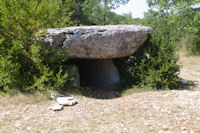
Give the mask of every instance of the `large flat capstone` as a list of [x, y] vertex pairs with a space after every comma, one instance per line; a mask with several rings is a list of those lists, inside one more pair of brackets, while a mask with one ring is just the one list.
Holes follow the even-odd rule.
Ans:
[[144, 43], [147, 39], [152, 29], [150, 27], [131, 25], [109, 25], [105, 26], [93, 26], [77, 27], [59, 28], [51, 29], [47, 29], [47, 33], [43, 36], [41, 38], [42, 44], [48, 48], [57, 50], [62, 48], [65, 52], [64, 53], [67, 58], [74, 58], [97, 59], [107, 59], [118, 58], [127, 56], [131, 55], [136, 51], [138, 47]]

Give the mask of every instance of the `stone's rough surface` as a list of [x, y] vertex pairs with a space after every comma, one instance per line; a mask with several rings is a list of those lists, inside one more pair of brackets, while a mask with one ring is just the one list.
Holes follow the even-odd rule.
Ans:
[[76, 104], [77, 102], [77, 100], [73, 97], [57, 97], [56, 100], [58, 103], [59, 104], [65, 106], [71, 106]]
[[63, 105], [54, 105], [50, 107], [51, 110], [56, 111], [61, 111], [63, 109]]
[[109, 25], [105, 26], [97, 26], [75, 27], [63, 28], [51, 29], [47, 29], [47, 32], [41, 39], [42, 44], [48, 48], [57, 49], [64, 49], [66, 57], [71, 58], [76, 58], [99, 59], [107, 59], [123, 57], [128, 56], [134, 53], [140, 45], [142, 45], [148, 37], [152, 29], [150, 27], [131, 25]]

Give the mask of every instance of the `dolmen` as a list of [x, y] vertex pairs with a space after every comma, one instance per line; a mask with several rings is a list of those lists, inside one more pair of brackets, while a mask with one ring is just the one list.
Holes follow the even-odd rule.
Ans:
[[85, 86], [84, 85], [93, 87], [104, 88], [111, 87], [112, 85], [120, 82], [120, 77], [118, 69], [114, 63], [112, 59], [120, 58], [132, 55], [148, 38], [152, 29], [149, 27], [144, 26], [128, 25], [108, 25], [104, 26], [83, 26], [75, 27], [61, 28], [47, 29], [46, 34], [39, 38], [41, 42], [44, 47], [49, 49], [53, 49], [57, 51], [61, 50], [64, 51], [64, 56], [77, 66], [78, 70], [78, 77], [81, 85]]

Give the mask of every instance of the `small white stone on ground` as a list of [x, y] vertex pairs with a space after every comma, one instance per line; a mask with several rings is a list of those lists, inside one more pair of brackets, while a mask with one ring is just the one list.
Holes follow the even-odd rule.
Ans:
[[144, 123], [145, 126], [151, 126], [151, 124], [149, 123]]
[[38, 122], [38, 120], [34, 119], [36, 120], [31, 121], [34, 123]]
[[76, 104], [77, 102], [77, 100], [73, 97], [59, 97], [55, 100], [59, 103], [58, 104], [66, 106], [71, 106]]
[[50, 107], [51, 110], [56, 111], [61, 111], [63, 109], [63, 105], [54, 105]]
[[22, 125], [20, 121], [19, 123], [18, 120], [15, 124], [15, 126], [16, 128], [21, 126]]
[[9, 111], [5, 111], [7, 112], [4, 112], [0, 115], [3, 116], [10, 115], [12, 113]]
[[165, 131], [162, 130], [158, 131], [158, 133], [165, 133], [163, 132]]
[[162, 127], [163, 129], [167, 129], [169, 128], [165, 125], [163, 125]]
[[31, 130], [32, 127], [27, 127], [26, 130]]
[[184, 84], [188, 84], [188, 81], [183, 79], [180, 81]]
[[181, 127], [182, 130], [187, 130], [187, 128], [185, 127]]

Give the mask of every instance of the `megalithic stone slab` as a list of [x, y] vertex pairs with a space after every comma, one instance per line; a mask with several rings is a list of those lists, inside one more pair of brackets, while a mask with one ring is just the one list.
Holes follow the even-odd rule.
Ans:
[[107, 59], [118, 58], [128, 56], [134, 53], [140, 45], [142, 45], [147, 39], [152, 29], [150, 27], [131, 25], [107, 25], [105, 26], [93, 26], [77, 27], [59, 28], [51, 29], [47, 29], [47, 33], [43, 36], [42, 36], [40, 40], [45, 47], [52, 49], [62, 49], [66, 52], [64, 53], [67, 58], [74, 58], [97, 59]]

